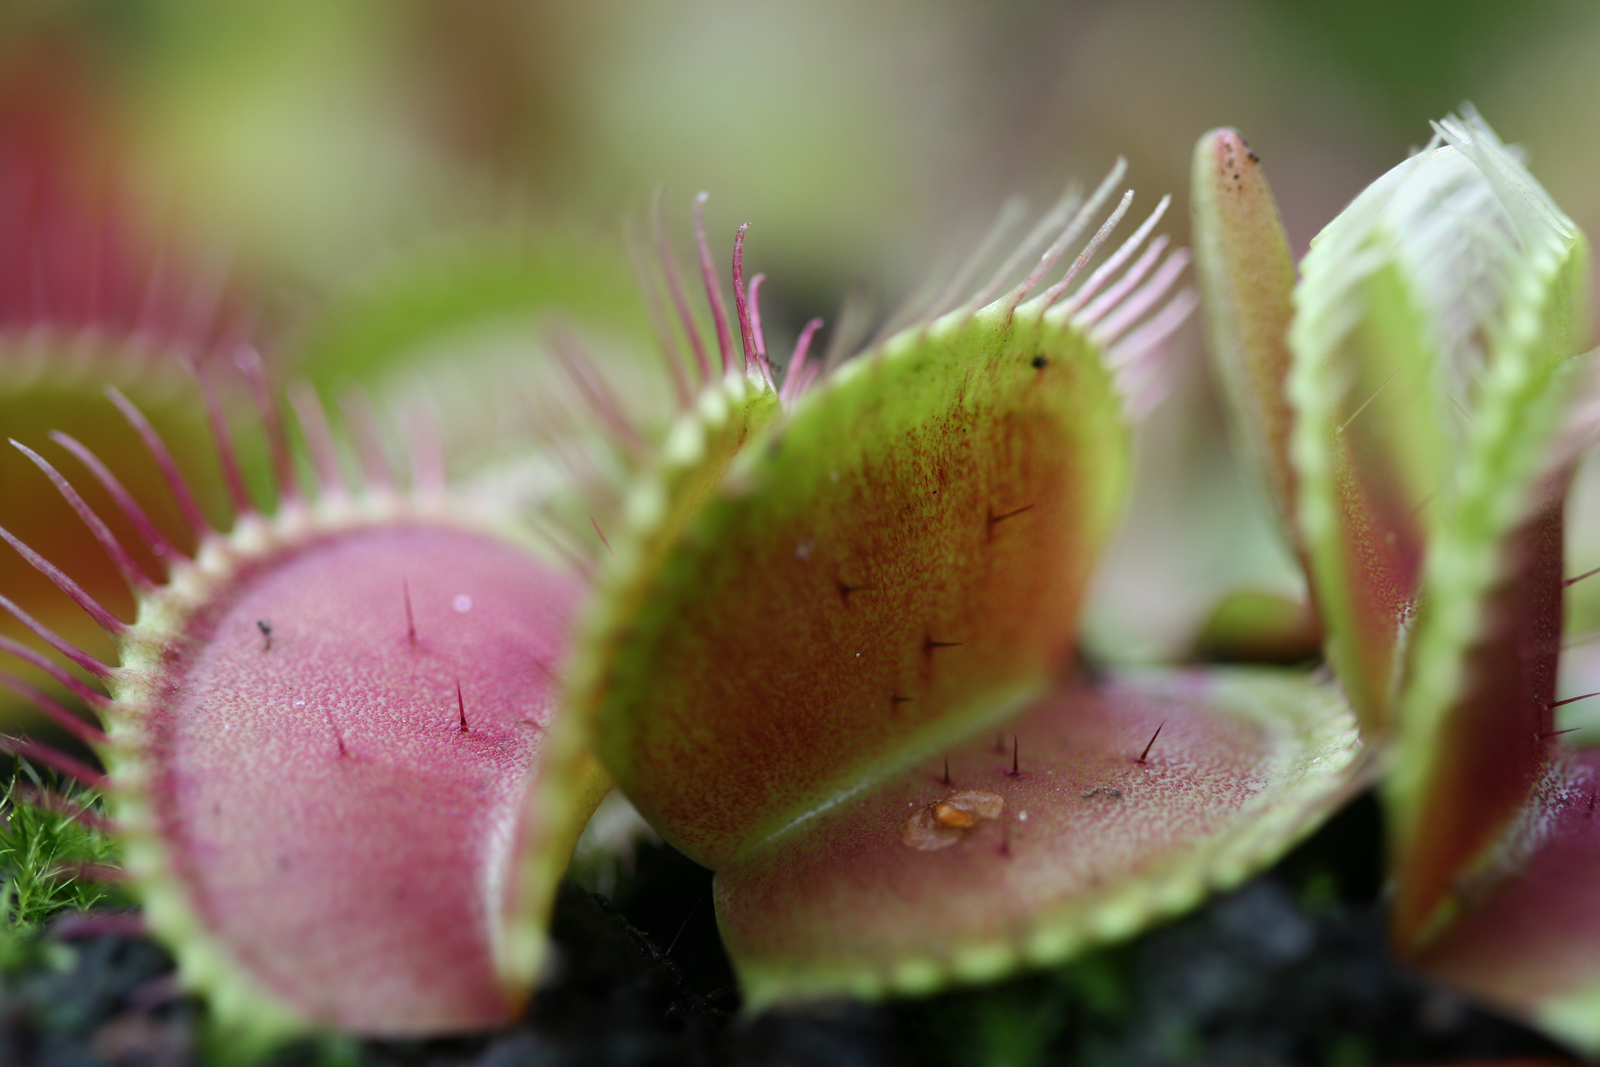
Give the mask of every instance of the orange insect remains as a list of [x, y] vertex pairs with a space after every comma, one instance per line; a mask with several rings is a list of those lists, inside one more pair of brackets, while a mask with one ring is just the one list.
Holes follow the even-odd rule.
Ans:
[[902, 844], [923, 851], [934, 851], [953, 846], [981, 821], [997, 819], [1005, 807], [1003, 798], [996, 794], [978, 790], [963, 790], [920, 809], [907, 820], [901, 835]]

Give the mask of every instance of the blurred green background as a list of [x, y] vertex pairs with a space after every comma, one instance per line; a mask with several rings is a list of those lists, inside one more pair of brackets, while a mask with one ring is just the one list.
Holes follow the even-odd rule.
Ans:
[[[113, 173], [145, 229], [202, 251], [225, 247], [233, 276], [258, 308], [252, 334], [277, 369], [328, 386], [352, 377], [382, 393], [397, 368], [465, 366], [489, 352], [507, 368], [545, 343], [544, 316], [560, 306], [602, 347], [649, 348], [648, 333], [621, 236], [659, 188], [682, 249], [691, 195], [711, 190], [708, 221], [721, 257], [738, 223], [752, 221], [747, 258], [769, 277], [763, 308], [778, 351], [813, 314], [836, 323], [847, 304], [880, 321], [937, 265], [971, 247], [1008, 195], [1046, 204], [1070, 178], [1092, 184], [1120, 153], [1146, 207], [1170, 190], [1179, 202], [1167, 227], [1183, 241], [1189, 151], [1204, 129], [1238, 126], [1263, 158], [1297, 250], [1359, 189], [1429, 137], [1427, 121], [1470, 99], [1508, 140], [1522, 144], [1553, 196], [1587, 229], [1600, 221], [1600, 186], [1588, 169], [1600, 155], [1600, 5], [1569, 0], [1108, 0], [1055, 4], [1028, 0], [740, 0], [541, 2], [530, 0], [11, 0], [0, 8], [0, 120], [49, 127], [87, 183]], [[1177, 338], [1167, 399], [1142, 426], [1140, 478], [1129, 520], [1097, 591], [1092, 637], [1120, 659], [1181, 655], [1217, 594], [1240, 581], [1292, 592], [1298, 579], [1230, 460], [1192, 322]], [[504, 405], [505, 398], [465, 389], [463, 404]], [[503, 411], [474, 430], [506, 425]]]

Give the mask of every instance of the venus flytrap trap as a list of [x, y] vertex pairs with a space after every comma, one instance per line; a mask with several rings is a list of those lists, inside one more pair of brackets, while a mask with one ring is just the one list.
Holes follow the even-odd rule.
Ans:
[[[78, 187], [63, 160], [10, 129], [0, 129], [0, 420], [4, 434], [38, 442], [49, 432], [64, 433], [89, 448], [107, 453], [125, 448], [128, 441], [104, 415], [103, 389], [111, 384], [127, 392], [177, 447], [186, 464], [204, 449], [205, 418], [189, 400], [190, 366], [217, 362], [246, 338], [251, 315], [221, 256], [193, 258], [173, 240], [149, 241], [113, 179], [94, 195]], [[5, 485], [6, 520], [24, 540], [51, 546], [52, 554], [92, 593], [120, 608], [128, 599], [115, 569], [85, 530], [34, 475], [27, 458], [7, 448], [0, 457], [0, 484]], [[110, 647], [93, 623], [50, 591], [25, 563], [10, 553], [0, 564], [0, 586], [25, 607], [75, 643], [103, 653]], [[146, 498], [155, 495], [157, 481], [142, 470], [127, 473], [133, 491]], [[20, 708], [9, 693], [0, 696], [0, 725], [15, 729]], [[221, 502], [207, 481], [200, 486], [207, 506]], [[157, 504], [156, 514], [168, 518], [170, 509]], [[31, 680], [49, 685], [44, 676], [29, 672]]]
[[[1286, 335], [1248, 336], [1221, 300], [1208, 304], [1214, 357], [1257, 392], [1285, 399], [1293, 428], [1267, 445], [1297, 485], [1291, 504], [1299, 545], [1328, 634], [1328, 654], [1370, 734], [1386, 747], [1384, 795], [1394, 876], [1393, 933], [1398, 951], [1433, 975], [1525, 1016], [1590, 1051], [1600, 1048], [1600, 980], [1589, 931], [1600, 929], [1594, 893], [1593, 755], [1566, 750], [1553, 724], [1564, 590], [1562, 508], [1571, 469], [1594, 429], [1594, 360], [1577, 356], [1587, 330], [1588, 250], [1583, 236], [1482, 120], [1470, 112], [1437, 124], [1435, 141], [1365, 190], [1314, 242], [1293, 295], [1294, 317]], [[1195, 162], [1197, 230], [1213, 233], [1198, 266], [1206, 286], [1281, 322], [1288, 281], [1280, 271], [1248, 278], [1240, 219], [1281, 244], [1281, 228], [1255, 159], [1230, 130], [1202, 138]], [[1233, 405], [1246, 436], [1267, 437], [1253, 410]], [[1259, 350], [1288, 341], [1293, 363], [1260, 360]]]
[[[1158, 395], [1162, 342], [1194, 304], [1186, 289], [1169, 296], [1188, 258], [1149, 238], [1167, 201], [1095, 270], [1086, 267], [1130, 206], [1131, 193], [1092, 231], [1122, 174], [1121, 164], [1087, 200], [1067, 202], [980, 292], [963, 294], [804, 389], [796, 364], [776, 387], [735, 251], [734, 293], [745, 367], [741, 372], [721, 298], [706, 272], [723, 369], [670, 433], [657, 465], [636, 483], [574, 652], [564, 716], [550, 742], [551, 763], [578, 758], [588, 737], [623, 790], [666, 840], [714, 871], [718, 923], [752, 1009], [784, 1000], [924, 992], [1063, 959], [1084, 946], [1128, 935], [1267, 865], [1350, 793], [1359, 763], [1354, 719], [1336, 694], [1302, 675], [1271, 671], [1073, 672], [1080, 604], [1100, 549], [1115, 526], [1128, 476], [1131, 416]], [[1075, 246], [1083, 249], [1059, 279], [1051, 271]], [[689, 347], [707, 350], [685, 314]]]
[[361, 475], [350, 482], [322, 407], [306, 389], [292, 396], [315, 479], [302, 488], [281, 410], [270, 395], [259, 360], [241, 361], [267, 432], [278, 506], [265, 512], [251, 500], [220, 401], [206, 388], [224, 486], [237, 516], [226, 534], [209, 523], [166, 445], [137, 408], [114, 391], [110, 398], [141, 438], [199, 546], [183, 553], [93, 452], [69, 446], [166, 566], [158, 582], [46, 458], [19, 445], [86, 523], [124, 575], [139, 607], [133, 622], [120, 620], [21, 540], [0, 534], [115, 639], [121, 657], [115, 666], [80, 651], [1, 596], [0, 604], [96, 686], [32, 646], [6, 640], [2, 650], [48, 674], [98, 715], [103, 731], [20, 679], [0, 678], [93, 748], [105, 767], [104, 776], [36, 742], [14, 741], [13, 748], [103, 790], [127, 879], [153, 933], [172, 948], [184, 985], [206, 995], [220, 1024], [235, 1034], [257, 1039], [306, 1028], [388, 1035], [434, 1034], [496, 1026], [512, 1018], [529, 992], [542, 955], [544, 915], [574, 839], [606, 785], [590, 761], [569, 762], [538, 808], [528, 798], [546, 772], [539, 751], [556, 704], [556, 679], [574, 610], [587, 585], [582, 571], [500, 512], [470, 507], [442, 484], [439, 459], [417, 438], [409, 488], [399, 480], [359, 408], [353, 421]]

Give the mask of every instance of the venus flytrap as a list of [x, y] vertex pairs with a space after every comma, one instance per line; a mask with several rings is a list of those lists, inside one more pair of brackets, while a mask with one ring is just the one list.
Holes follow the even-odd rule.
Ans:
[[[0, 527], [0, 537], [113, 639], [119, 655], [114, 666], [83, 650], [1, 594], [0, 605], [50, 649], [0, 638], [0, 652], [42, 673], [97, 715], [98, 726], [27, 680], [0, 673], [0, 685], [29, 701], [101, 758], [104, 774], [39, 741], [9, 737], [6, 746], [104, 792], [108, 832], [151, 931], [174, 952], [184, 986], [205, 996], [224, 1031], [253, 1044], [305, 1029], [407, 1037], [489, 1028], [509, 1022], [528, 996], [541, 961], [550, 899], [579, 832], [608, 784], [590, 756], [578, 751], [553, 764], [544, 754], [572, 620], [621, 505], [606, 479], [641, 462], [654, 436], [642, 413], [620, 401], [584, 351], [570, 345], [558, 355], [570, 378], [560, 400], [579, 410], [526, 443], [567, 477], [536, 495], [448, 483], [431, 431], [413, 428], [409, 480], [393, 469], [380, 426], [358, 393], [346, 404], [347, 449], [309, 386], [290, 388], [303, 457], [252, 349], [235, 355], [265, 430], [273, 507], [258, 507], [219, 390], [199, 375], [222, 487], [236, 517], [226, 533], [211, 523], [165, 441], [141, 410], [112, 388], [108, 395], [146, 451], [198, 547], [186, 553], [105, 461], [73, 439], [58, 435], [150, 551], [128, 547], [45, 456], [13, 442], [74, 511], [127, 584], [138, 611], [126, 622], [28, 544]], [[688, 359], [667, 353], [677, 404], [713, 412], [732, 435], [710, 450], [732, 456], [744, 434], [779, 407], [753, 294], [738, 305], [754, 354], [744, 370], [728, 363], [726, 314], [713, 300], [724, 363], [712, 369], [670, 256], [662, 268], [696, 347]], [[793, 400], [816, 368], [805, 359], [814, 325], [802, 337], [780, 397]], [[692, 479], [673, 488], [691, 501], [700, 490]], [[710, 252], [696, 220], [710, 287]], [[576, 424], [604, 427], [602, 434], [573, 433]]]
[[[1439, 123], [1431, 144], [1371, 186], [1319, 235], [1302, 265], [1288, 337], [1293, 365], [1258, 375], [1252, 339], [1233, 327], [1224, 309], [1212, 316], [1214, 357], [1260, 389], [1288, 395], [1293, 421], [1288, 443], [1272, 445], [1296, 478], [1295, 528], [1328, 635], [1328, 654], [1372, 738], [1386, 748], [1384, 794], [1394, 875], [1393, 932], [1399, 952], [1429, 971], [1590, 1049], [1600, 1048], [1599, 979], [1587, 930], [1600, 928], [1600, 909], [1593, 906], [1592, 756], [1566, 750], [1552, 724], [1562, 621], [1562, 505], [1574, 461], [1593, 435], [1593, 360], [1577, 357], [1587, 329], [1588, 252], [1585, 239], [1482, 120], [1471, 112]], [[1201, 179], [1239, 139], [1229, 130], [1204, 137], [1196, 151], [1196, 226], [1222, 232], [1235, 225], [1219, 193]], [[1223, 242], [1201, 242], [1200, 273], [1224, 287], [1242, 271]], [[1272, 230], [1276, 216], [1252, 155], [1241, 195]], [[1239, 300], [1281, 310], [1283, 278], [1238, 286]], [[1248, 407], [1234, 405], [1246, 435], [1262, 436]]]
[[[1167, 202], [1097, 269], [1087, 265], [1129, 206], [1130, 192], [1086, 242], [1121, 174], [1120, 165], [1087, 201], [1074, 201], [982, 291], [956, 296], [889, 340], [845, 363], [803, 395], [760, 372], [762, 345], [735, 269], [735, 299], [747, 370], [714, 382], [634, 489], [572, 659], [564, 717], [549, 748], [556, 766], [592, 743], [622, 789], [666, 839], [714, 871], [718, 922], [751, 1006], [845, 994], [916, 993], [1062, 959], [1086, 945], [1125, 936], [1266, 865], [1349, 794], [1358, 764], [1354, 721], [1336, 694], [1300, 675], [1257, 671], [1118, 672], [1087, 678], [1073, 672], [1079, 605], [1099, 552], [1117, 521], [1128, 472], [1131, 416], [1157, 391], [1161, 342], [1193, 306], [1186, 291], [1167, 297], [1188, 257], [1146, 242]], [[716, 315], [725, 367], [733, 334]], [[1076, 246], [1083, 250], [1058, 279], [1051, 270]]]
[[83, 652], [2, 596], [0, 602], [55, 653], [7, 640], [0, 651], [45, 673], [97, 714], [99, 728], [20, 679], [0, 679], [94, 749], [106, 769], [103, 775], [35, 741], [12, 741], [10, 747], [102, 790], [125, 876], [153, 934], [173, 950], [183, 985], [208, 997], [216, 1021], [238, 1038], [254, 1041], [309, 1028], [387, 1035], [435, 1034], [488, 1027], [509, 1021], [527, 996], [541, 959], [544, 917], [573, 841], [606, 784], [591, 762], [576, 761], [538, 809], [530, 806], [572, 612], [587, 586], [582, 568], [519, 529], [513, 516], [470, 505], [439, 481], [440, 461], [417, 439], [409, 487], [390, 468], [381, 443], [354, 420], [361, 475], [350, 481], [322, 407], [306, 389], [292, 398], [315, 479], [301, 484], [281, 411], [256, 360], [240, 364], [258, 400], [273, 463], [276, 507], [260, 509], [250, 496], [221, 406], [207, 389], [224, 489], [237, 514], [227, 533], [210, 525], [164, 442], [139, 410], [114, 390], [110, 399], [142, 439], [199, 545], [193, 555], [180, 550], [106, 464], [82, 447], [68, 447], [153, 549], [166, 574], [158, 581], [44, 456], [18, 445], [76, 511], [123, 574], [139, 608], [133, 621], [119, 619], [25, 542], [0, 535], [113, 637], [120, 654], [115, 666]]
[[[246, 339], [250, 315], [220, 256], [199, 263], [174, 241], [148, 242], [130, 205], [118, 195], [114, 179], [95, 197], [80, 190], [62, 159], [0, 128], [0, 426], [4, 436], [39, 441], [49, 432], [63, 433], [103, 454], [127, 448], [126, 432], [104, 418], [103, 389], [110, 384], [127, 392], [178, 448], [185, 464], [205, 447], [205, 417], [189, 397], [191, 366], [217, 362]], [[60, 505], [23, 456], [7, 448], [0, 457], [0, 485], [5, 486], [6, 522], [25, 540], [51, 546], [52, 554], [94, 594], [121, 608], [127, 597], [117, 573], [85, 529]], [[99, 652], [110, 652], [102, 633], [77, 610], [59, 600], [25, 563], [13, 556], [0, 562], [0, 587], [71, 641]], [[159, 484], [146, 470], [125, 473], [135, 493], [154, 496]], [[0, 695], [0, 725], [15, 729], [21, 706], [8, 694]], [[206, 479], [199, 491], [206, 506], [222, 503]], [[157, 515], [171, 515], [158, 503]], [[50, 684], [35, 672], [30, 679]]]
[[1283, 528], [1293, 540], [1297, 479], [1289, 457], [1288, 440], [1294, 421], [1283, 387], [1290, 364], [1288, 332], [1293, 313], [1294, 264], [1272, 195], [1259, 169], [1259, 159], [1236, 134], [1219, 130], [1197, 146], [1192, 178], [1193, 235], [1196, 259], [1196, 279], [1202, 298], [1203, 315], [1214, 370], [1235, 417], [1229, 424], [1242, 453], [1266, 487]]

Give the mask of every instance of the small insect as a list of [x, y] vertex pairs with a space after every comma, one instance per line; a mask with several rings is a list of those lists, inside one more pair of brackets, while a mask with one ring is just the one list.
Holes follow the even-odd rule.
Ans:
[[1119, 789], [1109, 786], [1097, 786], [1079, 794], [1082, 799], [1089, 799], [1099, 796], [1103, 796], [1113, 799], [1122, 799], [1122, 793]]
[[270, 620], [265, 618], [256, 620], [256, 625], [261, 634], [263, 639], [262, 652], [270, 651], [272, 643], [273, 628]]
[[919, 809], [906, 821], [900, 840], [908, 847], [923, 851], [937, 851], [954, 845], [981, 821], [998, 819], [1003, 810], [1005, 801], [999, 795], [979, 790], [962, 790]]

